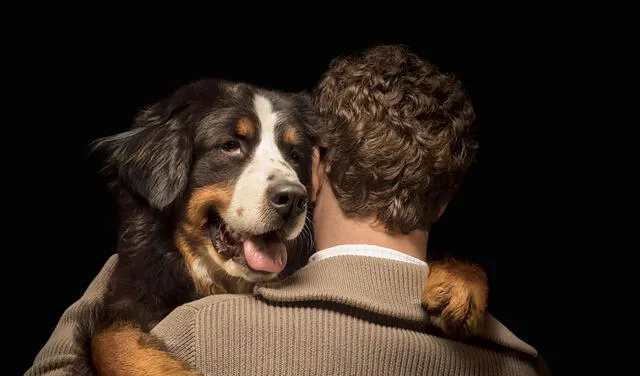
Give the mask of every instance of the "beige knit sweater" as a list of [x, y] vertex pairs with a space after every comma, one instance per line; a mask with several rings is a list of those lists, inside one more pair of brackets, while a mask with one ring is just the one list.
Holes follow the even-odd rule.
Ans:
[[[174, 354], [208, 375], [496, 375], [535, 375], [548, 373], [535, 349], [520, 340], [489, 314], [483, 335], [466, 343], [449, 340], [427, 333], [425, 312], [420, 305], [419, 296], [425, 276], [425, 268], [414, 264], [362, 256], [337, 256], [309, 264], [284, 282], [257, 286], [254, 295], [224, 295], [212, 296], [181, 306], [153, 329], [153, 333], [163, 339]], [[65, 366], [78, 354], [78, 345], [74, 343], [71, 331], [74, 320], [82, 319], [82, 313], [101, 296], [116, 259], [112, 257], [81, 299], [65, 312], [53, 334], [25, 375], [63, 375]]]

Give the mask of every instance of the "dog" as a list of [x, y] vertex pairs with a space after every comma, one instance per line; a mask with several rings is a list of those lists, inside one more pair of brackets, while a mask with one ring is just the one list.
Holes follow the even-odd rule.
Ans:
[[[91, 373], [102, 375], [172, 374], [199, 375], [163, 350], [163, 344], [148, 332], [178, 305], [212, 294], [251, 292], [254, 284], [288, 275], [305, 263], [311, 250], [310, 205], [308, 198], [312, 149], [321, 137], [321, 123], [314, 113], [309, 96], [304, 93], [286, 93], [222, 79], [202, 79], [182, 86], [164, 99], [138, 112], [129, 131], [97, 140], [92, 147], [107, 154], [105, 172], [113, 177], [112, 189], [118, 200], [121, 215], [117, 248], [119, 259], [101, 307], [96, 314], [97, 328], [90, 329]], [[442, 318], [433, 323], [448, 334], [471, 333], [481, 325], [486, 304], [485, 283], [476, 283], [483, 272], [448, 263], [449, 267], [436, 267], [434, 282], [426, 284], [422, 300], [425, 307]]]

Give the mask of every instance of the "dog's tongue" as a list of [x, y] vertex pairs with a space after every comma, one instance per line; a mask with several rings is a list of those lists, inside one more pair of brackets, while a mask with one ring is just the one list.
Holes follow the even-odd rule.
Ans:
[[280, 241], [276, 235], [267, 234], [259, 236], [252, 236], [243, 242], [244, 252], [245, 258], [248, 266], [255, 270], [268, 272], [279, 273], [284, 269], [287, 261], [287, 254], [285, 245]]

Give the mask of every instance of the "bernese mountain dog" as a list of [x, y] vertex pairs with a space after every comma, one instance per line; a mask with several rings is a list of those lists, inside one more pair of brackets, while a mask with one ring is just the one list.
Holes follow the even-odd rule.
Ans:
[[[318, 140], [320, 127], [307, 95], [303, 93], [286, 93], [222, 79], [203, 79], [182, 86], [166, 98], [139, 112], [129, 131], [97, 140], [93, 146], [106, 154], [105, 171], [113, 176], [112, 187], [118, 201], [121, 218], [117, 246], [119, 259], [104, 299], [95, 319], [97, 326], [89, 329], [91, 365], [79, 365], [83, 372], [104, 375], [169, 374], [180, 375], [199, 375], [163, 350], [162, 344], [148, 333], [157, 323], [179, 305], [214, 293], [250, 293], [254, 283], [274, 279], [290, 273], [305, 263], [311, 251], [310, 204], [308, 200], [312, 147]], [[439, 284], [425, 289], [424, 306], [443, 312], [454, 295], [459, 293], [463, 309], [450, 309], [455, 315], [439, 324], [444, 329], [449, 325], [480, 325], [469, 318], [483, 317], [485, 303], [483, 299], [468, 307], [471, 291], [463, 274], [441, 267], [440, 278], [449, 289], [444, 291]]]

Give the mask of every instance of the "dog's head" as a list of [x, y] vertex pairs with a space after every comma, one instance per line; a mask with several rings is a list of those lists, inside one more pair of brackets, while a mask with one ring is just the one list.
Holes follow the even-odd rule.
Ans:
[[142, 111], [136, 118], [130, 131], [100, 140], [95, 145], [109, 151], [111, 165], [117, 173], [118, 186], [134, 195], [158, 216], [170, 222], [174, 244], [182, 253], [192, 276], [199, 286], [214, 282], [214, 274], [222, 269], [229, 275], [253, 282], [271, 279], [283, 270], [287, 262], [286, 243], [300, 236], [306, 221], [310, 178], [311, 150], [314, 138], [313, 115], [305, 95], [284, 93], [221, 80], [201, 80], [181, 87], [167, 98]]

